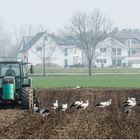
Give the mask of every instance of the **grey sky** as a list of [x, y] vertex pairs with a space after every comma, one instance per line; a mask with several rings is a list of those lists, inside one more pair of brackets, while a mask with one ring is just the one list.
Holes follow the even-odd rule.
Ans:
[[129, 28], [127, 27], [135, 28], [139, 28], [140, 30], [140, 20], [139, 16], [140, 10], [140, 0], [0, 0], [0, 16], [1, 16], [5, 17], [9, 24], [16, 24], [18, 25], [26, 23], [43, 24], [47, 26], [49, 30], [54, 32], [58, 29], [63, 27], [68, 21], [68, 20], [71, 16], [73, 14], [77, 11], [84, 11], [89, 12], [96, 8], [100, 9], [101, 12], [111, 19], [114, 23], [114, 24], [120, 28]]

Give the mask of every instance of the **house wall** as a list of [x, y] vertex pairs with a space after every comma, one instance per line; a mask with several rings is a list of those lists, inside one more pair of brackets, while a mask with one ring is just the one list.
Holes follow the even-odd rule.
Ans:
[[122, 39], [124, 44], [127, 46], [128, 46], [128, 55], [127, 60], [128, 66], [132, 67], [133, 68], [140, 68], [140, 40], [139, 40], [135, 38], [124, 38], [126, 39]]
[[[73, 64], [72, 57], [72, 51], [70, 46], [67, 46], [63, 45], [61, 46], [57, 46], [57, 47], [53, 55], [52, 56], [52, 63], [55, 63], [62, 67], [65, 67], [66, 65], [66, 67]], [[67, 49], [67, 56], [65, 53], [65, 49]], [[65, 61], [67, 61], [67, 65], [66, 62]]]
[[42, 63], [42, 62], [39, 56], [36, 52], [36, 50], [33, 46], [31, 49], [29, 49], [27, 53], [28, 57], [28, 62], [32, 64], [33, 65], [39, 64]]
[[[94, 66], [95, 65], [97, 67], [101, 67], [116, 66], [120, 66], [118, 63], [118, 61], [121, 61], [121, 66], [125, 66], [124, 65], [126, 66], [127, 64], [127, 60], [128, 52], [127, 47], [122, 44], [111, 38], [108, 38], [98, 44], [97, 46], [96, 55], [98, 55], [95, 60]], [[118, 49], [122, 50], [121, 51], [121, 53], [117, 53]], [[116, 51], [116, 52], [114, 55], [113, 50], [114, 48]], [[115, 65], [114, 63], [115, 60]]]
[[[99, 45], [97, 45], [98, 50], [97, 48], [95, 52], [96, 54], [97, 55], [98, 55], [95, 59], [94, 65], [97, 67], [100, 67], [105, 66], [103, 67], [111, 66], [112, 65], [111, 56], [111, 45], [112, 45], [109, 39], [107, 39], [99, 43]], [[101, 51], [101, 48], [106, 49], [106, 51]]]
[[61, 66], [62, 67], [68, 67], [72, 66], [76, 64], [82, 64], [82, 54], [81, 50], [80, 50], [76, 48], [74, 47], [76, 46], [68, 45], [59, 45], [61, 46], [57, 46], [56, 50], [53, 55], [52, 58], [53, 61], [52, 62], [57, 64]]

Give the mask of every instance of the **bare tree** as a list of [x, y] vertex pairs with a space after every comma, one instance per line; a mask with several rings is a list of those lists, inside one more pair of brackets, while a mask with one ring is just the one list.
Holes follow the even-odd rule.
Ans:
[[0, 18], [0, 53], [1, 57], [5, 57], [9, 54], [7, 54], [8, 50], [11, 45], [11, 37], [9, 32], [7, 32], [9, 31], [5, 29], [8, 29], [7, 26], [6, 22], [4, 18]]
[[47, 37], [45, 33], [42, 38], [36, 43], [36, 46], [34, 52], [41, 60], [43, 64], [43, 74], [45, 77], [46, 73], [46, 63], [51, 63], [52, 59], [51, 59], [54, 52], [56, 48], [56, 44], [54, 44], [53, 38], [48, 38], [48, 35]]
[[14, 35], [15, 44], [14, 45], [16, 48], [18, 50], [23, 39], [23, 37], [28, 36], [28, 37], [31, 36], [29, 37], [33, 36], [32, 37], [39, 32], [40, 32], [44, 31], [44, 27], [42, 25], [28, 24], [24, 24], [18, 27], [16, 26], [15, 25], [13, 33]]
[[82, 13], [84, 12], [79, 12], [73, 16], [71, 21], [70, 22], [69, 26], [66, 26], [66, 28], [64, 32], [64, 36], [68, 38], [65, 38], [74, 45], [82, 49], [86, 56], [88, 60], [89, 74], [90, 75], [91, 75], [91, 71], [92, 63], [94, 62], [93, 60], [97, 57], [95, 52], [97, 44], [105, 38], [110, 30], [111, 24], [110, 20], [108, 19], [104, 16], [102, 14], [99, 10], [96, 10], [90, 14]]

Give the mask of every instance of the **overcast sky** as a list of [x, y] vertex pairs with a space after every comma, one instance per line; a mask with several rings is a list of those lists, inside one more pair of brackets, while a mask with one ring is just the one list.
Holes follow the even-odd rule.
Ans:
[[18, 25], [26, 23], [42, 24], [47, 26], [47, 27], [50, 31], [54, 32], [63, 27], [68, 21], [71, 16], [77, 11], [81, 11], [90, 12], [94, 10], [95, 8], [100, 10], [100, 11], [108, 17], [114, 22], [115, 26], [117, 26], [120, 28], [139, 28], [140, 30], [140, 0], [0, 0], [0, 16], [5, 17], [9, 24], [14, 24]]

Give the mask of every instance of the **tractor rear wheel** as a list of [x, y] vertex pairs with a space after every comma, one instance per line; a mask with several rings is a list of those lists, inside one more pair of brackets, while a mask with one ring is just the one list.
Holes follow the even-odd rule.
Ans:
[[23, 88], [21, 94], [21, 108], [24, 109], [33, 109], [33, 93], [31, 88]]

